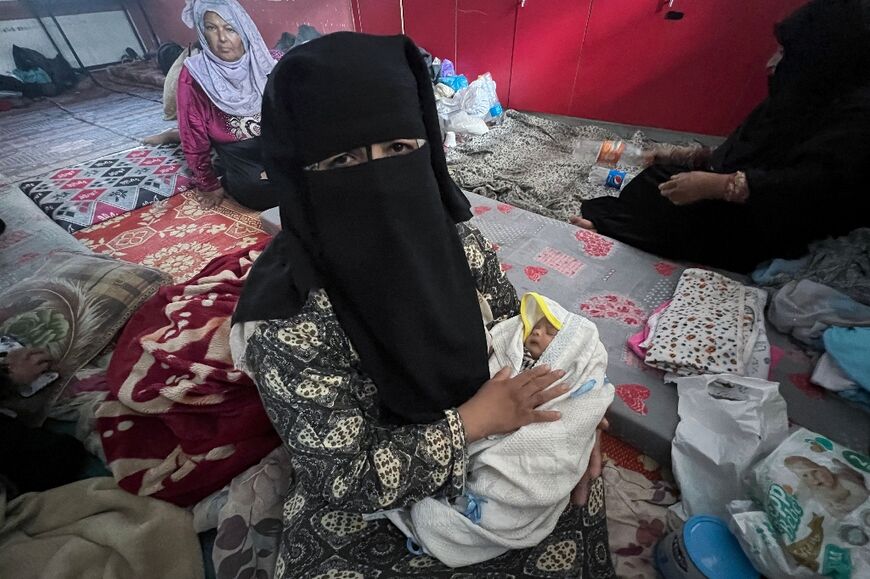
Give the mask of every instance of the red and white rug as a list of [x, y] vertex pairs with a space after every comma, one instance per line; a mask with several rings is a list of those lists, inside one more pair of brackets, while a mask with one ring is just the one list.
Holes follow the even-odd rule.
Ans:
[[160, 269], [172, 275], [175, 282], [185, 281], [196, 275], [213, 259], [253, 245], [270, 236], [260, 228], [259, 213], [242, 207], [231, 200], [225, 200], [217, 209], [202, 209], [191, 192], [186, 192], [149, 206], [76, 232], [75, 237], [95, 252], [106, 254], [124, 260]]

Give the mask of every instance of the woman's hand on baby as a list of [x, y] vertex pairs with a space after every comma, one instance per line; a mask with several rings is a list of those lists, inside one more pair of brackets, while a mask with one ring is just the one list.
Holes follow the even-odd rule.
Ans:
[[472, 442], [494, 434], [510, 433], [525, 425], [537, 422], [552, 422], [560, 419], [561, 415], [558, 411], [536, 410], [542, 405], [570, 390], [566, 384], [548, 388], [566, 374], [561, 370], [550, 371], [549, 367], [543, 365], [521, 373], [510, 379], [511, 368], [504, 368], [484, 384], [472, 398], [458, 408], [465, 429], [467, 442]]

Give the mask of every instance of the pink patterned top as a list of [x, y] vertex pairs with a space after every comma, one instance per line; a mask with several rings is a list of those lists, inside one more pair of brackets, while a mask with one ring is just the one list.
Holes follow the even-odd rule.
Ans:
[[[191, 171], [193, 187], [205, 192], [213, 191], [221, 186], [211, 160], [212, 142], [223, 143], [246, 140], [260, 135], [260, 113], [247, 117], [241, 117], [229, 115], [215, 106], [186, 68], [182, 68], [178, 81], [177, 96], [178, 125], [182, 148]], [[280, 51], [271, 51], [272, 56], [277, 60], [283, 55]]]

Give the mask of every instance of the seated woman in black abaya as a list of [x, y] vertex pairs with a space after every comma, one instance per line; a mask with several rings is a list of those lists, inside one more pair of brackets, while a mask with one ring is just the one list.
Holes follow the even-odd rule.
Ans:
[[606, 197], [583, 202], [582, 217], [572, 218], [571, 222], [661, 256], [744, 272], [773, 257], [794, 258], [804, 254], [810, 241], [845, 234], [858, 227], [870, 225], [870, 193], [865, 172], [870, 166], [870, 0], [814, 0], [777, 25], [775, 32], [782, 49], [778, 64], [773, 58], [769, 95], [722, 145], [713, 151], [689, 151], [679, 148], [656, 152], [655, 163], [627, 185], [619, 198]]

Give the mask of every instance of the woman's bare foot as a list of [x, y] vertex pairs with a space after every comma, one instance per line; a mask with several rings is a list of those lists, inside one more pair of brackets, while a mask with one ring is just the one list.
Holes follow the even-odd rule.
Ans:
[[141, 142], [145, 145], [157, 146], [167, 144], [180, 143], [180, 135], [177, 128], [171, 128], [160, 133], [143, 138]]
[[570, 223], [578, 227], [595, 232], [596, 229], [592, 222], [579, 216], [574, 216], [569, 219]]

